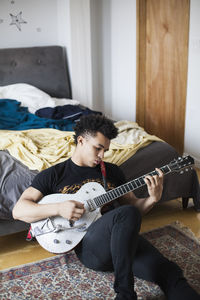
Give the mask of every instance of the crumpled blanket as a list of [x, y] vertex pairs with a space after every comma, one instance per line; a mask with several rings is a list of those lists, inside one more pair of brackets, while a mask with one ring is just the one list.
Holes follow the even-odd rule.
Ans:
[[25, 130], [37, 128], [53, 128], [61, 130], [70, 131], [72, 131], [75, 124], [73, 121], [69, 120], [55, 120], [51, 119], [41, 118], [33, 114], [28, 111], [27, 107], [21, 107], [19, 102], [15, 100], [5, 99], [0, 99], [0, 129], [21, 130]]
[[[141, 127], [135, 122], [128, 121], [124, 120], [123, 120], [115, 123], [115, 125], [118, 129], [118, 135], [114, 140], [113, 138], [112, 142], [124, 145], [133, 144], [137, 144], [143, 141], [144, 138], [150, 138], [150, 135]], [[157, 139], [157, 137], [153, 136], [151, 136], [152, 139], [152, 137]]]
[[40, 129], [33, 129], [21, 131], [16, 131], [0, 130], [0, 150], [4, 150], [7, 149], [11, 155], [23, 163], [27, 166], [32, 170], [37, 170], [41, 171], [55, 164], [63, 161], [70, 157], [75, 149], [75, 145], [73, 139], [73, 132], [67, 131], [61, 131], [56, 129], [46, 128]]
[[114, 139], [111, 142], [109, 151], [105, 153], [104, 161], [105, 159], [105, 161], [117, 164], [118, 166], [125, 162], [127, 160], [136, 153], [139, 149], [144, 147], [150, 144], [151, 142], [156, 141], [160, 141], [165, 142], [156, 136], [148, 134], [146, 131], [135, 122], [127, 121], [128, 120], [123, 120], [115, 123], [115, 125], [118, 129], [118, 136]]
[[[0, 130], [0, 150], [8, 149], [9, 153], [27, 166], [32, 170], [36, 169], [40, 171], [69, 158], [75, 149], [75, 144], [73, 138], [74, 131], [62, 131], [56, 129], [46, 128], [42, 129], [33, 129], [21, 131]], [[149, 144], [153, 141], [161, 141], [158, 137], [145, 133], [145, 131], [134, 122], [125, 121], [125, 123], [115, 123], [119, 130], [119, 137], [111, 141], [110, 148], [105, 154], [104, 160], [110, 162], [120, 165], [133, 155], [139, 149]]]

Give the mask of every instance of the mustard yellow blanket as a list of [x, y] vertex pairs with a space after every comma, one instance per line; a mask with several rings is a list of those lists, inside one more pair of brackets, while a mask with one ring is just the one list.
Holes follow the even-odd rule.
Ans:
[[[33, 129], [21, 131], [16, 131], [0, 130], [0, 150], [4, 150], [7, 149], [11, 155], [18, 159], [32, 170], [36, 169], [40, 171], [65, 160], [71, 156], [75, 148], [75, 145], [73, 139], [73, 132], [61, 131], [54, 129], [46, 128], [44, 129]], [[136, 151], [142, 147], [144, 147], [153, 141], [162, 141], [157, 137], [146, 133], [142, 128], [137, 125], [137, 123], [125, 121], [121, 121], [114, 124], [119, 128], [119, 134], [117, 138], [111, 141], [110, 150], [105, 155], [105, 161], [111, 162], [120, 165], [133, 155]]]

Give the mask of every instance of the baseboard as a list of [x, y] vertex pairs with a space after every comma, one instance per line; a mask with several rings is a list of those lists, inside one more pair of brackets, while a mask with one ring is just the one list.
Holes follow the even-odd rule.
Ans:
[[[195, 167], [199, 169], [200, 169], [200, 159], [195, 157], [194, 155], [190, 155], [192, 156], [194, 159], [195, 163]], [[191, 154], [185, 153], [184, 153], [184, 157], [185, 156], [189, 155]]]

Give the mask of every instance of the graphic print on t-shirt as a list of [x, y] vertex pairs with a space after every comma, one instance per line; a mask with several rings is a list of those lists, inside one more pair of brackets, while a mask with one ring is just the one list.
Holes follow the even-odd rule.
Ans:
[[[59, 192], [63, 194], [74, 194], [85, 184], [89, 182], [96, 182], [102, 185], [103, 187], [103, 181], [100, 179], [87, 179], [82, 182], [77, 184], [63, 186], [65, 187], [59, 190]], [[110, 190], [115, 188], [115, 185], [109, 182], [107, 183], [108, 185], [108, 189]]]

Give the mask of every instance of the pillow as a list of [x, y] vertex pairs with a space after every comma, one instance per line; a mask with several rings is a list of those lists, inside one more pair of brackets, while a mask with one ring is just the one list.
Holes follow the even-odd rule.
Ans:
[[19, 161], [13, 157], [6, 151], [0, 151], [0, 219], [12, 219], [12, 210], [17, 201], [25, 189], [30, 186], [34, 177], [39, 171], [30, 170], [24, 165]]
[[35, 87], [31, 85], [23, 83], [16, 83], [18, 84], [14, 84], [6, 86], [0, 87], [0, 98], [12, 99], [21, 102], [21, 106], [29, 107], [28, 108], [29, 112], [33, 113], [34, 114], [36, 110], [46, 107], [54, 107], [58, 105], [67, 105], [65, 104], [78, 105], [80, 101], [69, 99], [63, 99], [53, 98], [46, 93]]

